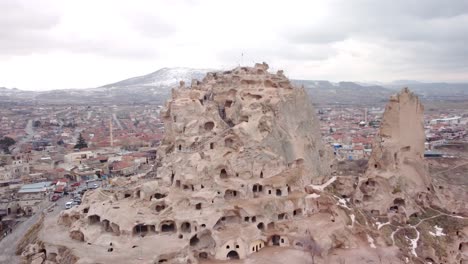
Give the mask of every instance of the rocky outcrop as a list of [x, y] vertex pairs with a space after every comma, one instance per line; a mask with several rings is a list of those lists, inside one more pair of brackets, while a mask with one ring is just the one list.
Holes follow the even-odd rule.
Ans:
[[[268, 245], [292, 245], [294, 239], [288, 232], [297, 228], [294, 222], [320, 212], [328, 214], [334, 211], [326, 207], [336, 207], [332, 197], [323, 196], [320, 207], [303, 191], [307, 185], [321, 182], [329, 177], [332, 159], [330, 150], [325, 147], [321, 140], [315, 112], [304, 89], [293, 87], [282, 71], [272, 74], [268, 72], [268, 65], [264, 63], [249, 67], [239, 67], [230, 71], [209, 73], [202, 81], [193, 81], [189, 88], [183, 81], [172, 93], [172, 99], [168, 101], [161, 114], [165, 124], [165, 137], [158, 151], [157, 178], [140, 181], [118, 179], [108, 191], [98, 189], [85, 195], [81, 206], [61, 214], [59, 223], [69, 227], [71, 240], [98, 243], [111, 235], [114, 242], [113, 248], [121, 247], [129, 238], [142, 236], [156, 243], [163, 238], [173, 249], [160, 249], [159, 256], [164, 260], [208, 258], [222, 259], [244, 258]], [[326, 242], [322, 247], [329, 248], [334, 242]]]
[[[42, 237], [51, 261], [59, 262], [69, 258], [80, 263], [130, 263], [143, 258], [146, 263], [198, 263], [200, 259], [221, 260], [260, 258], [251, 262], [264, 263], [266, 254], [255, 254], [267, 248], [279, 262], [308, 262], [311, 258], [314, 263], [362, 263], [417, 263], [422, 259], [434, 262], [460, 260], [466, 246], [465, 232], [461, 232], [465, 219], [429, 208], [437, 200], [423, 158], [424, 147], [423, 108], [416, 96], [404, 89], [390, 100], [385, 112], [379, 134], [375, 139], [373, 152], [366, 172], [357, 169], [359, 175], [347, 175], [350, 169], [342, 167], [331, 178], [332, 158], [327, 148], [322, 144], [314, 111], [303, 89], [293, 87], [281, 71], [271, 75], [266, 64], [257, 64], [253, 67], [239, 67], [230, 71], [209, 73], [202, 81], [193, 81], [189, 87], [183, 81], [172, 93], [172, 97], [161, 112], [165, 125], [166, 134], [158, 152], [158, 165], [155, 170], [144, 177], [113, 178], [108, 188], [88, 191], [84, 196], [82, 205], [61, 212], [57, 227], [48, 225], [48, 229], [61, 244], [57, 245], [47, 236]], [[307, 258], [300, 261], [290, 260], [300, 249]], [[453, 255], [441, 256], [441, 248], [453, 250]], [[67, 250], [61, 252], [57, 248], [65, 245], [74, 251]], [[366, 163], [358, 163], [351, 168], [363, 167]], [[31, 255], [43, 259], [37, 250]]]
[[419, 212], [421, 205], [428, 204], [433, 192], [432, 184], [423, 158], [425, 137], [423, 122], [423, 113], [424, 109], [417, 96], [412, 93], [405, 87], [401, 92], [390, 98], [385, 110], [378, 135], [374, 138], [373, 149], [365, 176], [361, 178], [354, 199], [355, 204], [371, 212], [376, 216], [381, 215], [394, 214], [403, 215], [405, 219], [414, 213]]

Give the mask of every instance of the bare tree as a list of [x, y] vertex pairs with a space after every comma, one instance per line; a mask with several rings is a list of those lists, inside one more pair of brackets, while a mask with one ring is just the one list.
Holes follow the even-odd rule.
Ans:
[[298, 239], [297, 241], [301, 244], [304, 251], [309, 252], [310, 256], [311, 256], [312, 264], [315, 264], [315, 258], [316, 256], [321, 254], [322, 250], [320, 246], [318, 244], [314, 239], [309, 230], [306, 230], [305, 236]]

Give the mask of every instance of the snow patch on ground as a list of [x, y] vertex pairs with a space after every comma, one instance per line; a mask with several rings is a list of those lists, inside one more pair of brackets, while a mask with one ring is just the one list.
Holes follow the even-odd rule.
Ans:
[[309, 185], [309, 186], [316, 190], [322, 191], [328, 186], [334, 182], [337, 178], [335, 175], [334, 177], [333, 177], [329, 180], [323, 184], [321, 185], [311, 185], [313, 184]]
[[351, 222], [351, 227], [354, 226], [355, 220], [355, 215], [353, 214], [348, 215], [350, 216], [352, 223]]
[[374, 241], [374, 240], [368, 233], [367, 235], [367, 239], [371, 248], [376, 248]]
[[390, 222], [383, 223], [377, 222], [376, 221], [377, 226], [377, 230], [379, 230], [384, 226], [390, 224]]
[[338, 201], [337, 205], [341, 206], [347, 209], [351, 210], [352, 209], [348, 207], [345, 199], [341, 198], [342, 199], [338, 199]]
[[307, 195], [306, 198], [311, 198], [315, 199], [320, 197], [320, 195], [318, 194], [312, 193], [314, 194]]
[[435, 233], [430, 231], [429, 232], [430, 235], [438, 237], [440, 236], [444, 236], [447, 234], [443, 233], [443, 228], [440, 227], [436, 225], [435, 227], [434, 225], [435, 231]]
[[412, 247], [411, 250], [412, 254], [417, 257], [418, 256], [416, 252], [417, 244], [420, 237], [420, 235], [419, 231], [415, 228], [415, 232], [416, 230], [417, 235], [415, 239], [412, 239], [406, 238], [409, 239]]

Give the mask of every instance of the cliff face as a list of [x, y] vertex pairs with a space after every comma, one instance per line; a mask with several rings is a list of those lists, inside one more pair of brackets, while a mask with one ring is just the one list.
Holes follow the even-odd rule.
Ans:
[[366, 174], [361, 180], [354, 200], [358, 203], [362, 203], [363, 208], [367, 208], [376, 213], [385, 213], [396, 210], [405, 210], [406, 217], [418, 211], [415, 201], [428, 202], [426, 198], [432, 195], [433, 191], [431, 180], [423, 158], [425, 137], [423, 121], [423, 115], [424, 109], [417, 96], [412, 93], [405, 87], [400, 93], [391, 97], [386, 107], [378, 135], [374, 139], [373, 148]]
[[[164, 243], [167, 247], [159, 248], [157, 261], [169, 259], [183, 263], [201, 258], [218, 259], [222, 260], [248, 257], [267, 245], [293, 246], [295, 237], [289, 237], [291, 230], [304, 229], [307, 225], [298, 224], [309, 215], [319, 213], [319, 196], [306, 197], [305, 188], [309, 184], [322, 181], [330, 175], [331, 153], [322, 143], [315, 112], [304, 90], [293, 87], [281, 71], [275, 74], [268, 73], [268, 66], [264, 63], [249, 67], [238, 67], [231, 71], [208, 73], [201, 82], [194, 80], [188, 88], [183, 82], [174, 90], [161, 113], [165, 126], [165, 136], [158, 150], [158, 166], [155, 178], [131, 183], [121, 179], [115, 180], [109, 190], [97, 190], [84, 197], [82, 205], [63, 214], [58, 223], [70, 227], [70, 239], [92, 243], [100, 243], [113, 234], [113, 244], [123, 248], [141, 234], [152, 243]], [[329, 197], [323, 197], [322, 211], [336, 206]], [[329, 249], [332, 239], [325, 239], [323, 243]], [[154, 249], [149, 247], [141, 249], [149, 255]], [[338, 230], [344, 220], [335, 222]], [[321, 216], [327, 223], [331, 218]]]
[[81, 205], [62, 212], [57, 222], [46, 219], [40, 238], [47, 252], [53, 252], [51, 259], [64, 258], [70, 254], [56, 254], [69, 247], [80, 263], [134, 263], [136, 259], [149, 263], [199, 263], [202, 258], [211, 262], [249, 258], [242, 263], [309, 263], [342, 263], [345, 258], [347, 263], [419, 263], [421, 259], [435, 263], [453, 263], [454, 259], [460, 260], [466, 245], [466, 218], [453, 214], [448, 214], [433, 206], [436, 198], [423, 158], [424, 145], [423, 108], [418, 99], [406, 89], [391, 98], [384, 115], [381, 129], [374, 143], [374, 150], [365, 175], [358, 178], [350, 175], [330, 176], [331, 152], [322, 144], [314, 111], [303, 89], [294, 88], [282, 72], [270, 75], [267, 64], [257, 64], [253, 67], [238, 67], [231, 71], [210, 73], [201, 81], [193, 81], [189, 88], [182, 81], [161, 113], [165, 123], [165, 137], [159, 149], [156, 170], [141, 177], [113, 178], [107, 187], [87, 191]]
[[[302, 187], [314, 179], [318, 180], [330, 172], [330, 156], [321, 142], [317, 119], [304, 89], [294, 89], [287, 78], [280, 72], [276, 74], [267, 73], [267, 64], [258, 64], [253, 68], [244, 67], [221, 73], [210, 73], [200, 82], [195, 81], [189, 89], [183, 86], [173, 91], [173, 99], [169, 101], [163, 114], [167, 134], [161, 147], [161, 162], [164, 166], [158, 170], [158, 174], [164, 179], [167, 185], [172, 185], [176, 181], [180, 181], [184, 184], [200, 184], [209, 185], [224, 178], [262, 181], [261, 178], [270, 178], [289, 168], [303, 165], [305, 174], [295, 180], [302, 182], [297, 187]], [[179, 162], [175, 161], [183, 157]]]
[[[425, 136], [423, 122], [423, 116], [424, 108], [417, 97], [406, 88], [398, 94], [391, 97], [384, 114], [378, 135], [375, 139], [373, 146], [373, 151], [369, 163], [369, 174], [380, 172], [394, 172], [402, 169], [409, 163], [422, 163], [423, 160]], [[411, 180], [420, 185], [428, 184], [429, 182], [426, 175], [420, 175], [417, 177], [411, 177]]]

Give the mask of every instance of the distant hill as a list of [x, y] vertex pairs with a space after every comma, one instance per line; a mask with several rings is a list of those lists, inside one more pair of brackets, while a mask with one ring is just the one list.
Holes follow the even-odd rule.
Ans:
[[[159, 104], [163, 104], [170, 95], [171, 88], [177, 87], [180, 81], [184, 81], [189, 85], [192, 79], [202, 79], [209, 70], [205, 69], [177, 68], [163, 68], [149, 74], [127, 79], [95, 88], [85, 89], [70, 89], [46, 91], [25, 91], [17, 89], [0, 88], [0, 103], [17, 104], [46, 103], [53, 104]], [[341, 82], [335, 83], [324, 80], [291, 80], [296, 86], [304, 86], [314, 104], [323, 105], [383, 105], [391, 95], [402, 88], [407, 86], [425, 101], [438, 101], [462, 102], [468, 100], [468, 83], [425, 83], [405, 80], [386, 84], [375, 84], [351, 82]]]
[[382, 104], [388, 101], [388, 97], [395, 92], [393, 90], [376, 85], [363, 85], [352, 82], [342, 82], [334, 83], [327, 81], [297, 80], [293, 80], [293, 83], [299, 86], [303, 85], [311, 98], [313, 103], [318, 104], [326, 104], [330, 105], [337, 104], [353, 105], [362, 104], [366, 105], [373, 104]]
[[202, 79], [206, 74], [209, 70], [198, 69], [184, 68], [162, 68], [162, 69], [146, 75], [131, 78], [111, 84], [105, 85], [100, 88], [119, 88], [146, 87], [151, 87], [162, 88], [173, 87], [178, 85], [181, 80], [189, 83], [193, 79]]
[[452, 102], [457, 101], [464, 101], [468, 100], [468, 83], [446, 83], [442, 82], [438, 83], [428, 83], [412, 81], [399, 81], [384, 85], [387, 87], [394, 90], [398, 90], [404, 87], [409, 87], [412, 91], [416, 93], [425, 101], [448, 101]]

